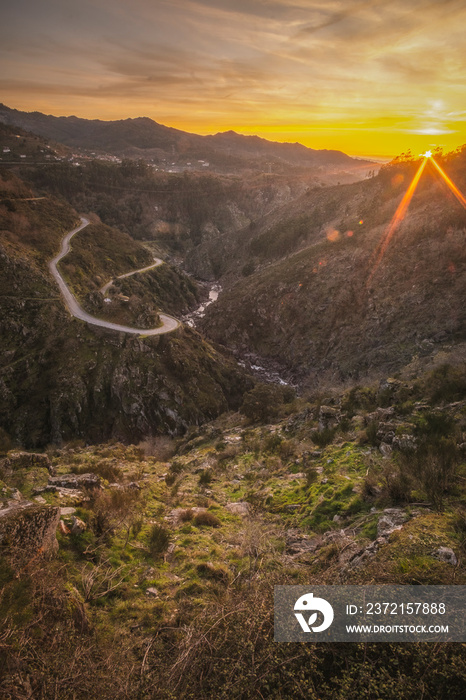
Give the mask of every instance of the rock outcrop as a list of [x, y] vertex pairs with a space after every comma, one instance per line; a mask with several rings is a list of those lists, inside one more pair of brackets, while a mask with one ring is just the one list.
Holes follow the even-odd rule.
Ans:
[[68, 474], [49, 478], [49, 487], [72, 489], [81, 489], [85, 488], [90, 489], [101, 487], [101, 480], [98, 475], [91, 473], [84, 474]]
[[48, 455], [44, 454], [20, 451], [18, 452], [10, 452], [6, 458], [2, 463], [3, 468], [10, 470], [29, 468], [35, 467], [44, 468], [48, 470], [50, 474], [53, 474], [53, 467]]
[[23, 558], [28, 558], [40, 555], [47, 557], [52, 557], [58, 549], [58, 542], [56, 536], [56, 531], [60, 518], [60, 508], [53, 506], [44, 506], [35, 504], [28, 501], [23, 501], [19, 503], [11, 503], [0, 511], [0, 549], [4, 555]]

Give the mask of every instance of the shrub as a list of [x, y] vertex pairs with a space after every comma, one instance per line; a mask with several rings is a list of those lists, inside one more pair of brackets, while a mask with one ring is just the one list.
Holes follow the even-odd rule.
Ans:
[[272, 433], [265, 439], [264, 444], [264, 451], [270, 452], [274, 452], [278, 450], [283, 442], [283, 438], [277, 433]]
[[389, 499], [395, 503], [408, 503], [411, 498], [411, 493], [413, 486], [412, 479], [409, 471], [399, 467], [390, 462], [384, 469], [383, 480], [385, 487], [385, 494]]
[[166, 552], [170, 544], [171, 536], [169, 529], [162, 524], [153, 524], [149, 534], [149, 548], [151, 555], [155, 558]]
[[175, 475], [179, 475], [183, 470], [184, 468], [184, 464], [178, 460], [174, 460], [171, 464], [169, 469], [171, 473]]
[[354, 415], [357, 410], [361, 409], [365, 411], [373, 411], [377, 406], [377, 396], [375, 391], [370, 388], [358, 386], [354, 387], [345, 394], [342, 400], [341, 409], [351, 417]]
[[175, 482], [177, 477], [176, 474], [172, 473], [173, 472], [168, 472], [165, 476], [165, 482], [168, 487], [173, 486]]
[[138, 447], [142, 450], [145, 456], [153, 456], [157, 461], [164, 462], [170, 459], [176, 451], [176, 444], [174, 440], [168, 436], [151, 436], [140, 443]]
[[222, 566], [216, 566], [209, 562], [203, 562], [198, 564], [196, 568], [199, 575], [205, 578], [227, 584], [229, 581], [230, 576], [227, 568]]
[[319, 431], [313, 431], [311, 434], [311, 438], [314, 443], [320, 447], [324, 447], [332, 443], [336, 433], [336, 428], [324, 428]]
[[202, 486], [206, 486], [210, 484], [212, 482], [213, 478], [212, 470], [210, 469], [204, 469], [199, 475], [199, 485]]
[[89, 505], [93, 513], [90, 523], [93, 531], [97, 537], [111, 537], [116, 530], [121, 527], [130, 528], [135, 519], [135, 514], [137, 511], [137, 504], [140, 498], [139, 491], [131, 489], [119, 489], [117, 490], [100, 491], [94, 494], [94, 490], [89, 490], [89, 495], [90, 501]]
[[314, 467], [310, 467], [305, 470], [306, 477], [306, 487], [308, 488], [317, 481], [318, 475], [317, 469]]
[[193, 521], [194, 525], [198, 526], [219, 527], [221, 526], [221, 521], [212, 513], [208, 511], [201, 511], [194, 516]]
[[377, 436], [378, 432], [379, 425], [378, 421], [371, 421], [366, 428], [366, 433], [367, 439], [369, 444], [373, 446], [378, 446], [380, 442]]
[[427, 413], [419, 421], [414, 431], [416, 442], [413, 449], [401, 453], [400, 460], [402, 467], [414, 480], [418, 482], [428, 498], [437, 510], [441, 510], [444, 496], [451, 486], [459, 459], [459, 452], [454, 435], [456, 429], [454, 420], [450, 416], [440, 413]]
[[184, 523], [193, 520], [194, 515], [194, 511], [190, 508], [189, 508], [182, 510], [179, 514], [179, 520]]
[[279, 415], [282, 404], [291, 402], [295, 396], [295, 390], [291, 387], [284, 387], [270, 384], [258, 383], [253, 389], [244, 395], [243, 402], [240, 410], [251, 422], [266, 422], [274, 419]]
[[[217, 459], [219, 463], [229, 461], [227, 460], [233, 459], [240, 453], [241, 449], [239, 445], [235, 444], [224, 444], [224, 447], [219, 452]], [[217, 445], [216, 447], [217, 451], [219, 449]]]
[[91, 472], [100, 476], [110, 482], [119, 482], [123, 480], [123, 472], [117, 465], [106, 461], [102, 461], [94, 464], [90, 467], [88, 464], [73, 465], [70, 469], [71, 473], [78, 474], [83, 474]]
[[438, 403], [442, 401], [450, 402], [466, 398], [466, 370], [462, 367], [454, 367], [448, 364], [445, 364], [432, 371], [428, 379], [427, 385], [429, 389], [430, 398], [434, 403]]
[[380, 491], [378, 485], [377, 480], [374, 475], [369, 474], [365, 476], [362, 487], [362, 495], [364, 499], [371, 499], [378, 495]]

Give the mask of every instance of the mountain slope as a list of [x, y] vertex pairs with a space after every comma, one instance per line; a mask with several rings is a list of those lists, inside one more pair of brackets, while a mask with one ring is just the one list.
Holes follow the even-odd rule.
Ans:
[[261, 163], [263, 168], [270, 159], [290, 166], [335, 168], [352, 172], [365, 171], [375, 165], [367, 161], [356, 160], [339, 151], [315, 150], [297, 144], [271, 142], [256, 136], [243, 136], [231, 131], [210, 136], [200, 136], [162, 125], [146, 117], [114, 121], [88, 120], [75, 117], [57, 117], [36, 112], [28, 113], [9, 108], [0, 104], [0, 122], [18, 126], [71, 147], [130, 156], [151, 157], [172, 159], [176, 156], [181, 156], [185, 159], [210, 159], [213, 164], [244, 168], [249, 163]]
[[[2, 643], [0, 693], [15, 700], [32, 695], [39, 698], [123, 700], [218, 700], [270, 698], [277, 700], [419, 699], [420, 677], [423, 696], [432, 700], [463, 698], [466, 678], [463, 644], [440, 640], [436, 643], [370, 643], [277, 643], [274, 639], [274, 585], [350, 585], [449, 586], [466, 584], [465, 489], [464, 441], [466, 398], [465, 369], [443, 366], [413, 382], [393, 380], [332, 395], [330, 406], [317, 399], [264, 407], [274, 423], [252, 422], [239, 413], [226, 415], [178, 440], [145, 441], [141, 446], [116, 444], [84, 446], [78, 442], [37, 455], [9, 452], [0, 461], [0, 489], [15, 514], [23, 546], [2, 539], [0, 619]], [[59, 548], [55, 558], [44, 561], [28, 527], [27, 512], [60, 518], [57, 534]], [[397, 624], [447, 623], [448, 615], [411, 614], [407, 621], [398, 608]], [[376, 619], [392, 625], [393, 615]], [[368, 623], [362, 615], [354, 624]]]
[[[77, 437], [98, 440], [114, 437], [126, 439], [164, 432], [181, 432], [188, 424], [201, 422], [239, 403], [245, 388], [250, 385], [234, 362], [203, 341], [195, 331], [183, 327], [166, 338], [138, 338], [90, 327], [69, 317], [47, 268], [47, 260], [58, 250], [61, 236], [75, 224], [76, 214], [69, 206], [47, 199], [29, 201], [25, 195], [34, 196], [21, 182], [8, 175], [0, 184], [0, 260], [1, 348], [0, 423], [12, 440], [23, 445], [41, 445]], [[127, 236], [127, 245], [141, 248]], [[111, 267], [118, 271], [118, 260], [118, 255]], [[87, 241], [91, 251], [94, 243]]]
[[[257, 271], [238, 281], [220, 296], [218, 302], [207, 310], [202, 326], [211, 337], [241, 352], [248, 350], [280, 361], [303, 379], [326, 371], [339, 380], [375, 369], [392, 372], [418, 353], [427, 354], [445, 343], [466, 340], [466, 318], [464, 290], [466, 286], [466, 212], [432, 172], [427, 173], [414, 197], [408, 214], [388, 246], [379, 266], [375, 267], [378, 247], [413, 173], [414, 163], [393, 165], [369, 182], [326, 190], [321, 196], [333, 202], [327, 219], [312, 227], [313, 207], [305, 207], [306, 198], [301, 199], [301, 214], [306, 224], [298, 230], [295, 244], [287, 239], [297, 220], [285, 218], [276, 225], [264, 230], [257, 239], [251, 232], [249, 242], [243, 241], [244, 250], [256, 251]], [[463, 191], [466, 181], [465, 150], [445, 165]], [[284, 250], [280, 249], [277, 231], [284, 235]]]

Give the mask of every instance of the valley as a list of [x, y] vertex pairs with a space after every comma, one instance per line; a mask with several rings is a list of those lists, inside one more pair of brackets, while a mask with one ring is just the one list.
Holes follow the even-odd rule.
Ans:
[[[0, 161], [0, 606], [0, 694], [9, 700], [32, 698], [71, 700], [188, 700], [233, 699], [380, 700], [461, 698], [465, 684], [464, 643], [275, 643], [274, 639], [273, 585], [466, 585], [466, 210], [428, 163], [404, 218], [388, 240], [387, 233], [420, 163], [408, 153], [381, 167], [331, 151], [322, 152], [228, 132], [201, 138], [143, 119], [101, 122], [23, 113], [1, 107], [0, 128], [9, 160]], [[435, 157], [461, 192], [466, 192], [466, 149]], [[169, 164], [198, 161], [198, 167], [170, 173]]]

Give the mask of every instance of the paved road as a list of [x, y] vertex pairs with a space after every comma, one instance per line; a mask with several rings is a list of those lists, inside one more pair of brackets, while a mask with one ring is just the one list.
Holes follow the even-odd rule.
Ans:
[[[57, 282], [68, 309], [73, 316], [90, 324], [113, 330], [132, 334], [149, 336], [165, 334], [174, 330], [180, 326], [180, 322], [170, 316], [163, 314], [159, 314], [162, 324], [160, 327], [151, 329], [139, 329], [106, 321], [95, 317], [89, 314], [81, 308], [77, 301], [67, 286], [57, 267], [59, 262], [70, 250], [70, 241], [72, 237], [91, 223], [86, 219], [81, 217], [81, 225], [71, 231], [63, 238], [60, 252], [54, 259], [49, 262], [49, 269], [52, 275]], [[154, 267], [162, 261], [158, 261], [153, 265], [140, 271], [141, 271]], [[124, 276], [134, 274], [138, 271], [134, 271]]]
[[[133, 275], [138, 273], [142, 273], [152, 269], [159, 266], [159, 265], [163, 264], [163, 260], [158, 258], [154, 258], [154, 262], [152, 265], [133, 271], [120, 275], [115, 279], [122, 279]], [[107, 283], [101, 288], [100, 292], [105, 295], [110, 286], [112, 286], [115, 280], [112, 280]]]

